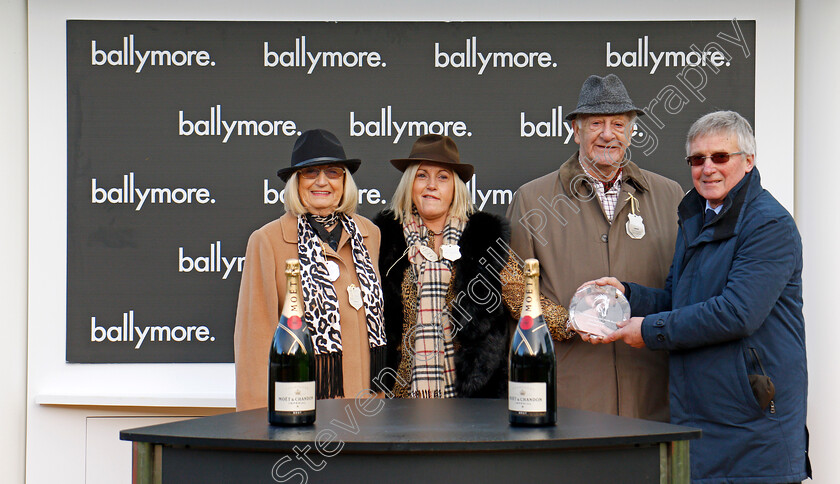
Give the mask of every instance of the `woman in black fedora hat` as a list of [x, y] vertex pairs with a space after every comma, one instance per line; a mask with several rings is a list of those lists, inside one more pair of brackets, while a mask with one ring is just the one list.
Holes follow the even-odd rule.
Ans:
[[284, 269], [285, 259], [298, 258], [301, 264], [301, 287], [305, 304], [304, 319], [309, 326], [316, 355], [316, 386], [318, 399], [357, 395], [362, 390], [371, 388], [371, 377], [375, 377], [385, 365], [385, 336], [382, 312], [382, 293], [378, 272], [379, 230], [367, 219], [355, 213], [359, 193], [351, 175], [359, 168], [360, 160], [347, 158], [339, 140], [327, 130], [317, 129], [303, 132], [294, 145], [290, 166], [279, 170], [278, 175], [286, 184], [284, 199], [286, 214], [255, 231], [249, 238], [238, 303], [234, 338], [237, 410], [265, 407], [267, 403], [267, 375], [269, 347], [284, 301], [286, 280]]
[[[509, 331], [521, 309], [524, 283], [519, 265], [509, 251], [510, 229], [508, 222], [499, 216], [475, 210], [466, 185], [473, 175], [474, 166], [461, 162], [457, 146], [450, 137], [430, 134], [421, 136], [414, 144], [409, 157], [391, 160], [392, 164], [403, 173], [391, 203], [391, 208], [378, 214], [373, 221], [380, 228], [382, 239], [379, 261], [385, 302], [385, 323], [388, 342], [388, 365], [396, 375], [392, 389], [397, 396], [426, 398], [471, 397], [501, 397], [506, 393]], [[543, 298], [543, 311], [552, 331], [566, 332], [567, 311]]]

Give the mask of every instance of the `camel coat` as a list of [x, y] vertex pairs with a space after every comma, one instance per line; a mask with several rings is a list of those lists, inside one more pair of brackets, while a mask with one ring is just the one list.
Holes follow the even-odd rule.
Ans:
[[[525, 184], [516, 193], [507, 214], [512, 226], [511, 248], [522, 258], [538, 258], [541, 270], [540, 291], [553, 302], [567, 306], [579, 285], [586, 281], [609, 275], [624, 281], [634, 281], [650, 287], [663, 287], [673, 256], [677, 231], [677, 207], [684, 193], [676, 182], [628, 163], [623, 167], [622, 182], [613, 223], [609, 222], [592, 187], [579, 181], [585, 178], [576, 153], [556, 171]], [[575, 337], [556, 343], [558, 405], [630, 417], [668, 421], [668, 373], [667, 352], [633, 348], [623, 343], [592, 345]], [[643, 219], [646, 233], [642, 239], [633, 239], [627, 234], [625, 226], [632, 206], [627, 200], [630, 193], [639, 201], [638, 213]]]
[[[238, 303], [234, 336], [234, 344], [236, 375], [236, 406], [239, 411], [267, 406], [268, 364], [270, 345], [283, 306], [286, 287], [285, 260], [298, 257], [297, 218], [288, 212], [255, 231], [249, 238]], [[344, 395], [349, 398], [370, 387], [370, 353], [364, 305], [357, 311], [349, 304], [347, 288], [351, 283], [360, 286], [352, 258], [348, 232], [343, 231], [337, 252], [325, 244], [325, 256], [339, 265], [340, 275], [334, 284], [339, 300], [339, 310], [341, 329]], [[370, 254], [374, 269], [379, 276], [378, 266], [380, 235], [379, 229], [367, 219], [359, 215], [352, 215]]]

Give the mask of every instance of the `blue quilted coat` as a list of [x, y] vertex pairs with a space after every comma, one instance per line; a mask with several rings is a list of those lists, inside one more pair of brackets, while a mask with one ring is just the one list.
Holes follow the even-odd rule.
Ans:
[[[641, 334], [649, 349], [670, 351], [669, 397], [672, 423], [702, 428], [702, 439], [690, 442], [692, 483], [768, 483], [801, 481], [808, 474], [806, 418], [807, 378], [804, 318], [802, 312], [802, 243], [792, 216], [762, 187], [758, 170], [754, 168], [728, 195], [718, 216], [704, 224], [705, 201], [694, 189], [687, 194], [679, 206], [679, 229], [673, 261], [664, 289], [653, 289], [628, 283], [633, 316], [645, 316]], [[750, 384], [750, 375], [759, 380], [769, 377], [775, 388], [775, 396], [763, 409]]]

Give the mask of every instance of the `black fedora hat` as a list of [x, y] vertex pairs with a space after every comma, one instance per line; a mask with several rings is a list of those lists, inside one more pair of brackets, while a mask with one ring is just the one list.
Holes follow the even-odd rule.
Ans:
[[468, 182], [474, 173], [473, 165], [461, 163], [458, 149], [455, 143], [450, 137], [436, 134], [427, 134], [419, 137], [415, 142], [408, 158], [392, 159], [391, 163], [398, 169], [404, 172], [410, 165], [415, 163], [430, 162], [445, 165], [456, 173], [464, 182]]
[[296, 141], [292, 151], [290, 167], [278, 170], [277, 174], [285, 183], [295, 171], [307, 167], [331, 164], [344, 164], [351, 174], [356, 172], [361, 163], [361, 159], [347, 159], [341, 143], [335, 135], [325, 129], [314, 129], [303, 132]]
[[646, 114], [634, 105], [622, 81], [614, 74], [609, 74], [604, 77], [593, 75], [589, 76], [583, 84], [580, 93], [576, 109], [564, 117], [571, 122], [579, 114], [621, 114], [633, 111], [640, 116]]

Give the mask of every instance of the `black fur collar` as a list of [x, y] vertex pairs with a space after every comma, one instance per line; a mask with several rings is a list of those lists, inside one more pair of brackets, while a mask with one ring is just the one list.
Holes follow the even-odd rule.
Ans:
[[[455, 262], [453, 287], [456, 297], [452, 304], [451, 313], [457, 329], [456, 339], [460, 345], [460, 350], [456, 352], [456, 376], [458, 395], [468, 397], [502, 397], [507, 388], [507, 366], [508, 336], [511, 318], [501, 299], [501, 284], [499, 276], [509, 257], [510, 226], [505, 219], [485, 212], [476, 212], [470, 216], [459, 243], [462, 257]], [[388, 365], [396, 369], [400, 359], [397, 347], [402, 339], [402, 327], [404, 319], [401, 286], [404, 273], [409, 263], [405, 253], [407, 247], [401, 226], [394, 218], [393, 211], [384, 211], [374, 217], [373, 222], [380, 228], [381, 240], [379, 265], [385, 302], [384, 316], [388, 341]]]

